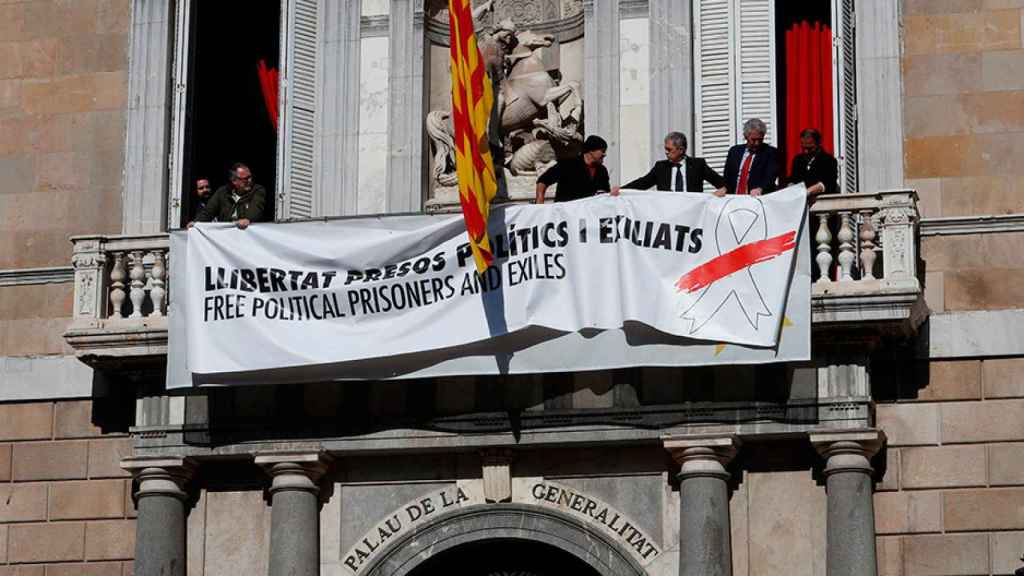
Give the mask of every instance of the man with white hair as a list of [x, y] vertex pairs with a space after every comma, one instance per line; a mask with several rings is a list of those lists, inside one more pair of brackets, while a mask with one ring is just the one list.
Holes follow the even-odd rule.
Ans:
[[755, 196], [775, 191], [779, 175], [779, 155], [777, 149], [763, 142], [768, 129], [763, 121], [757, 118], [753, 118], [746, 121], [743, 126], [745, 143], [734, 146], [729, 150], [724, 168], [724, 176], [729, 194], [749, 194]]

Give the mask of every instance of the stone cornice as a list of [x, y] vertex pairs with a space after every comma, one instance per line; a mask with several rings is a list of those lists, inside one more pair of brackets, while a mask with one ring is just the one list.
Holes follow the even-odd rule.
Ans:
[[69, 266], [61, 267], [27, 268], [0, 270], [0, 287], [60, 283], [68, 283], [74, 281], [74, 268]]
[[935, 236], [984, 234], [1012, 232], [1024, 232], [1024, 212], [1019, 214], [966, 216], [931, 218], [922, 219], [920, 227], [920, 233], [922, 237]]

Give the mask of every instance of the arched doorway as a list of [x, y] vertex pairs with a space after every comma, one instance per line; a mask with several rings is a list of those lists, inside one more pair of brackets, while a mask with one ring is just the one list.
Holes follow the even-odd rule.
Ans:
[[427, 576], [435, 574], [527, 575], [645, 576], [645, 571], [630, 555], [603, 533], [581, 521], [556, 510], [523, 504], [488, 504], [467, 507], [439, 517], [395, 541], [361, 572], [366, 576]]
[[464, 544], [448, 549], [424, 562], [411, 571], [409, 576], [448, 576], [455, 574], [470, 576], [566, 576], [601, 576], [594, 569], [574, 556], [551, 545], [529, 540], [505, 539], [490, 539]]

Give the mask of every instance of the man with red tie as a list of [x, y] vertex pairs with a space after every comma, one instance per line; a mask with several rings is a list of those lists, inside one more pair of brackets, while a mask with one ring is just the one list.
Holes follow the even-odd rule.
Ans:
[[761, 119], [753, 118], [746, 121], [743, 126], [745, 143], [734, 146], [729, 150], [724, 169], [724, 176], [729, 194], [748, 194], [756, 196], [774, 191], [777, 187], [777, 182], [779, 175], [779, 155], [777, 149], [763, 142], [768, 129]]

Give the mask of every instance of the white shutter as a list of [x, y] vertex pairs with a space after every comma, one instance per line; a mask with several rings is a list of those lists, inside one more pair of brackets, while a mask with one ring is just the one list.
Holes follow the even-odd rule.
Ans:
[[315, 133], [318, 120], [320, 29], [319, 0], [288, 0], [286, 7], [287, 15], [282, 46], [281, 122], [280, 126], [277, 207], [277, 219], [309, 218], [317, 213], [314, 165], [317, 155]]
[[190, 112], [188, 98], [188, 86], [192, 33], [191, 0], [180, 0], [175, 3], [175, 35], [174, 74], [172, 82], [172, 99], [169, 165], [170, 185], [168, 191], [167, 230], [181, 227], [182, 195], [186, 187], [185, 178], [185, 142], [186, 126], [189, 122]]
[[739, 72], [736, 109], [740, 112], [736, 127], [735, 142], [742, 141], [742, 123], [751, 118], [759, 118], [767, 124], [768, 129], [764, 142], [775, 145], [776, 140], [777, 124], [776, 101], [775, 31], [774, 0], [735, 0], [734, 20], [738, 25], [734, 33], [739, 45], [736, 66]]
[[694, 64], [696, 121], [695, 126], [695, 155], [704, 157], [710, 166], [717, 171], [721, 171], [729, 148], [734, 142], [734, 128], [736, 124], [734, 48], [733, 35], [732, 0], [699, 0], [694, 15], [695, 21]]
[[[755, 117], [762, 119], [768, 126], [767, 143], [774, 143], [776, 127], [775, 0], [698, 0], [695, 12], [695, 47], [694, 51], [696, 128], [696, 155], [704, 157], [716, 171], [722, 171], [729, 148], [742, 140], [742, 125], [745, 120]], [[705, 191], [712, 188], [706, 183]]]
[[833, 0], [833, 88], [835, 96], [834, 131], [834, 148], [839, 164], [841, 192], [853, 193], [858, 191], [857, 132], [856, 72], [855, 63], [855, 25], [854, 0]]

